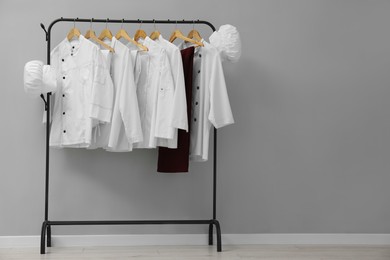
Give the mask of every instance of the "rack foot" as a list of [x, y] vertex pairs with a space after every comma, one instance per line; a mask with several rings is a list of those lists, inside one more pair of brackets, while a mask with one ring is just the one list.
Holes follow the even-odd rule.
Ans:
[[213, 245], [213, 224], [209, 224], [209, 245]]
[[45, 220], [42, 225], [41, 232], [41, 239], [40, 252], [41, 254], [45, 254], [45, 242], [47, 241], [45, 241], [47, 229], [47, 223]]
[[51, 247], [52, 245], [51, 229], [51, 225], [47, 225], [47, 247]]
[[217, 220], [213, 220], [213, 224], [214, 224], [216, 228], [217, 242], [217, 252], [222, 252], [221, 230], [219, 222]]

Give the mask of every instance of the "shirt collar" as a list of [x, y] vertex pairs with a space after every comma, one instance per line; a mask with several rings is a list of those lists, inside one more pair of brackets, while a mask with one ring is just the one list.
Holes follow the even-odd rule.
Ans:
[[107, 38], [102, 41], [112, 48], [115, 49], [116, 44], [118, 41], [115, 37], [114, 35], [110, 41], [108, 38]]
[[160, 34], [158, 38], [157, 37], [156, 41], [159, 42], [167, 41], [167, 40], [163, 38], [162, 34]]
[[76, 55], [77, 55], [78, 52], [86, 39], [85, 38], [83, 35], [80, 35], [78, 39], [79, 40], [69, 41], [67, 37], [62, 41], [61, 50], [62, 53], [69, 55], [69, 54]]
[[155, 52], [159, 52], [163, 49], [160, 45], [153, 41], [150, 37], [146, 36], [146, 38], [144, 39], [139, 39], [139, 42], [148, 48], [148, 52], [152, 52], [151, 53]]
[[[192, 43], [183, 41], [184, 42], [181, 42], [178, 46], [178, 47], [180, 50], [185, 49], [191, 47], [195, 47], [194, 53], [196, 54], [197, 53], [201, 52], [201, 51], [204, 47], [200, 47], [202, 46], [197, 47], [197, 45]], [[203, 38], [199, 41], [205, 45], [203, 46], [207, 47], [207, 43], [208, 44]]]

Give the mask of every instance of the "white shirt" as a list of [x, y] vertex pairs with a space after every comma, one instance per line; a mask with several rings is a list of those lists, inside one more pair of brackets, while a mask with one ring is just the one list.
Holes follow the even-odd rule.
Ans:
[[[203, 47], [197, 47], [194, 54], [192, 96], [191, 126], [190, 135], [190, 159], [194, 161], [205, 161], [208, 159], [209, 141], [210, 131], [212, 124], [215, 128], [219, 128], [234, 123], [234, 119], [232, 113], [229, 100], [222, 66], [219, 54], [217, 49], [202, 39]], [[192, 45], [184, 42], [179, 45], [179, 49], [184, 49]]]
[[158, 145], [171, 148], [177, 148], [177, 129], [182, 129], [188, 131], [187, 107], [186, 100], [185, 84], [183, 66], [182, 60], [181, 53], [178, 47], [172, 43], [162, 37], [161, 33], [155, 42], [159, 44], [165, 49], [169, 60], [172, 76], [174, 83], [174, 88], [173, 101], [170, 112], [171, 114], [169, 119], [171, 127], [171, 131], [173, 131], [173, 139], [162, 139], [158, 140]]
[[[150, 49], [147, 51], [132, 51], [135, 67], [135, 78], [137, 85], [137, 92], [143, 137], [143, 141], [138, 143], [134, 144], [134, 148], [155, 148], [157, 144], [158, 138], [173, 139], [171, 113], [174, 100], [174, 90], [175, 88], [168, 58], [165, 49], [148, 37], [140, 42]], [[130, 43], [126, 45], [133, 50], [138, 48], [134, 45]]]
[[133, 64], [130, 55], [130, 50], [122, 43], [114, 37], [110, 40], [104, 42], [114, 49], [115, 53], [107, 52], [109, 50], [101, 50], [109, 62], [110, 74], [113, 81], [115, 94], [112, 121], [111, 123], [101, 124], [93, 129], [93, 143], [88, 149], [103, 148], [112, 152], [127, 152], [132, 150], [134, 142], [142, 141], [142, 131], [140, 121], [136, 91], [136, 86], [134, 80]]
[[57, 79], [57, 91], [54, 98], [54, 105], [50, 137], [50, 146], [59, 147], [88, 147], [91, 143], [92, 127], [96, 125], [100, 122], [110, 122], [113, 102], [113, 84], [103, 55], [97, 46], [80, 35], [79, 38], [71, 42], [66, 38], [57, 46], [51, 51], [51, 66], [56, 69]]
[[[107, 145], [110, 131], [110, 123], [101, 122], [94, 127], [93, 126], [92, 133], [92, 137], [91, 144], [86, 148], [89, 149], [94, 149], [104, 147]], [[105, 58], [107, 68], [110, 72], [111, 64], [112, 54], [110, 50], [104, 49], [100, 49], [101, 52]], [[87, 40], [89, 40], [93, 43], [100, 47], [100, 45], [90, 39]]]
[[115, 51], [112, 58], [111, 73], [115, 88], [115, 97], [111, 128], [108, 144], [108, 151], [131, 151], [133, 147], [133, 143], [139, 142], [143, 140], [143, 136], [140, 119], [138, 102], [134, 77], [134, 66], [131, 59], [130, 50], [113, 36], [111, 46]]

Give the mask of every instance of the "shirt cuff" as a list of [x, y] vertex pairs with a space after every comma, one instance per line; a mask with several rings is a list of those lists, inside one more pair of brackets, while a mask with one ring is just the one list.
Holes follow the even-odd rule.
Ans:
[[178, 129], [181, 129], [186, 131], [187, 133], [188, 131], [188, 124], [187, 122], [183, 122], [183, 120], [173, 120], [171, 124], [171, 127]]
[[100, 121], [109, 123], [111, 120], [111, 116], [112, 112], [111, 109], [105, 108], [95, 104], [92, 104], [90, 117], [96, 119]]
[[232, 119], [224, 120], [220, 121], [222, 122], [213, 122], [213, 124], [216, 129], [232, 124], [234, 124], [234, 119], [230, 118]]

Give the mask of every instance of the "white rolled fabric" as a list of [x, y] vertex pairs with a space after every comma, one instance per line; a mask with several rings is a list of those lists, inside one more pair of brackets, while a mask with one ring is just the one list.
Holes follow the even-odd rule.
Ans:
[[42, 94], [45, 94], [49, 92], [55, 92], [57, 86], [56, 79], [56, 74], [54, 70], [49, 65], [45, 65], [42, 61], [37, 60], [33, 60], [26, 63], [24, 67], [24, 89], [28, 96], [33, 98], [38, 97]]
[[54, 93], [55, 92], [57, 88], [57, 84], [56, 73], [54, 69], [49, 65], [44, 65], [43, 67], [42, 84], [42, 88], [41, 93], [47, 94], [46, 93], [50, 92]]
[[241, 55], [241, 42], [239, 33], [235, 26], [228, 24], [220, 26], [218, 31], [213, 32], [209, 38], [210, 44], [217, 48], [220, 54], [222, 61], [237, 62]]
[[24, 67], [24, 89], [28, 96], [33, 98], [34, 97], [39, 97], [41, 93], [42, 85], [43, 65], [44, 65], [42, 61], [37, 60], [33, 60], [26, 63]]

